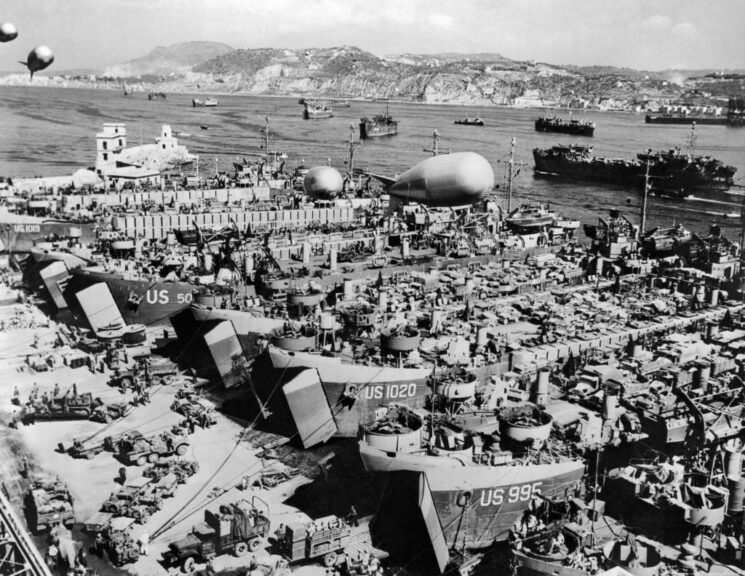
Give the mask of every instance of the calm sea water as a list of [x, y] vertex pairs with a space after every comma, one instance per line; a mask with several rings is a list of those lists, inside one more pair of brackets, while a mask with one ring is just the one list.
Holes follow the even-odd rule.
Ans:
[[[179, 140], [200, 157], [200, 171], [230, 168], [237, 157], [262, 152], [264, 115], [270, 116], [272, 138], [271, 147], [288, 153], [288, 166], [325, 164], [329, 161], [340, 170], [344, 168], [350, 124], [358, 125], [360, 116], [384, 112], [384, 102], [353, 102], [351, 108], [337, 108], [332, 119], [304, 121], [296, 98], [276, 98], [233, 95], [219, 96], [219, 108], [192, 108], [190, 95], [169, 94], [166, 101], [150, 101], [141, 92], [125, 98], [119, 91], [24, 87], [0, 87], [0, 175], [21, 176], [68, 174], [95, 162], [95, 136], [104, 122], [127, 122], [128, 143], [152, 142], [164, 122], [175, 130], [192, 134]], [[597, 126], [594, 139], [534, 132], [533, 120], [547, 111], [453, 106], [433, 106], [394, 103], [389, 106], [391, 114], [399, 121], [399, 136], [363, 142], [356, 152], [355, 165], [384, 174], [397, 175], [429, 155], [423, 148], [431, 148], [433, 130], [439, 131], [441, 150], [479, 152], [491, 162], [498, 183], [504, 182], [512, 137], [516, 138], [516, 161], [521, 163], [515, 189], [517, 200], [548, 202], [567, 215], [592, 223], [616, 206], [637, 222], [641, 203], [638, 193], [629, 189], [562, 183], [533, 176], [532, 148], [577, 142], [591, 144], [598, 155], [630, 159], [645, 149], [663, 150], [677, 146], [686, 147], [690, 132], [690, 126], [645, 125], [642, 114], [586, 112], [575, 116], [595, 121]], [[740, 222], [731, 215], [738, 214], [745, 189], [736, 187], [730, 193], [716, 198], [679, 200], [652, 198], [649, 214], [650, 225], [669, 225], [678, 222], [703, 233], [713, 221], [721, 224], [733, 237], [739, 234]], [[710, 155], [738, 168], [737, 182], [745, 185], [745, 128], [702, 126], [696, 128], [696, 153]], [[454, 119], [479, 114], [486, 122], [485, 128], [454, 125]]]

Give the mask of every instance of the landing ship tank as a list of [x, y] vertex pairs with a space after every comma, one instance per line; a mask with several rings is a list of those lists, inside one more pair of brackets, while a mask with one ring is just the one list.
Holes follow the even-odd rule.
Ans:
[[416, 202], [430, 206], [456, 206], [473, 204], [486, 192], [494, 188], [494, 174], [489, 162], [479, 154], [472, 152], [461, 152], [452, 154], [436, 156], [426, 159], [402, 174], [398, 180], [387, 190], [391, 196], [403, 202]]
[[305, 192], [310, 196], [316, 198], [333, 198], [341, 192], [343, 187], [343, 179], [340, 173], [332, 167], [328, 166], [319, 166], [310, 169], [304, 178], [303, 185]]

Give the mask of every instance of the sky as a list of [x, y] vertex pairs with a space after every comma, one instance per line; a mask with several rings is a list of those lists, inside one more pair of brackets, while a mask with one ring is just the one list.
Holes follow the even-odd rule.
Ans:
[[220, 41], [237, 48], [309, 48], [353, 45], [379, 56], [402, 53], [495, 52], [512, 59], [562, 64], [619, 66], [645, 70], [710, 68], [717, 69], [745, 68], [745, 0], [294, 0], [1, 0], [0, 22], [13, 22], [20, 34], [14, 42], [0, 44], [0, 70], [13, 70], [35, 45], [46, 44], [55, 52], [55, 69], [101, 68], [145, 55], [153, 47], [191, 40]]

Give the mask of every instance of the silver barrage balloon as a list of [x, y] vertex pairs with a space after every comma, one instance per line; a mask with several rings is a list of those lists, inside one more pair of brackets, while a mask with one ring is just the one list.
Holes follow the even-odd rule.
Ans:
[[415, 202], [430, 206], [455, 206], [473, 204], [494, 187], [494, 175], [490, 163], [484, 158], [475, 152], [461, 152], [428, 158], [405, 172], [389, 187], [388, 194], [404, 202]]
[[341, 175], [335, 168], [328, 166], [319, 166], [311, 168], [305, 176], [303, 184], [305, 192], [312, 197], [319, 198], [332, 198], [340, 193], [343, 187], [343, 179]]
[[28, 68], [30, 72], [30, 77], [33, 78], [34, 73], [46, 69], [54, 60], [54, 54], [50, 48], [44, 45], [39, 45], [30, 52], [26, 62], [19, 62]]
[[17, 28], [11, 23], [8, 22], [0, 24], [0, 42], [8, 42], [14, 40], [18, 35]]

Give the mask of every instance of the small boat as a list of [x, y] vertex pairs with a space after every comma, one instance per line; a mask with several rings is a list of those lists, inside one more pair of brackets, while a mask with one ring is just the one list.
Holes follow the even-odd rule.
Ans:
[[[649, 543], [639, 541], [631, 534], [626, 532], [623, 537], [615, 531], [624, 532], [620, 526], [612, 527], [611, 520], [601, 515], [594, 521], [591, 506], [575, 499], [569, 507], [582, 507], [567, 517], [543, 527], [539, 505], [537, 511], [524, 513], [522, 518], [516, 524], [510, 548], [511, 563], [514, 568], [513, 575], [518, 576], [587, 576], [619, 568], [625, 573], [634, 576], [657, 576], [663, 566], [660, 551]], [[555, 503], [546, 502], [550, 506], [558, 507]], [[528, 525], [537, 523], [536, 527], [531, 529]]]
[[304, 119], [320, 119], [329, 118], [333, 117], [333, 108], [329, 105], [317, 105], [306, 103], [304, 106], [304, 110], [303, 115]]
[[208, 130], [210, 126], [202, 124], [204, 125], [200, 125], [200, 128], [203, 130]]
[[455, 120], [454, 124], [460, 125], [479, 126], [485, 126], [485, 122], [480, 117], [476, 117], [472, 118], [466, 117], [466, 118]]
[[219, 105], [219, 101], [213, 98], [207, 98], [203, 100], [198, 98], [194, 98], [192, 102], [193, 107], [216, 107]]

